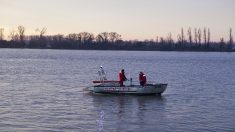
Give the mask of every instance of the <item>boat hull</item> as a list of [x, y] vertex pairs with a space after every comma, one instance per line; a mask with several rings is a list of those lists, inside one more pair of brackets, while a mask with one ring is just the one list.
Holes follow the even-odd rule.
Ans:
[[98, 85], [87, 88], [89, 89], [87, 90], [95, 94], [123, 94], [140, 95], [157, 95], [155, 94], [161, 95], [165, 90], [167, 86], [167, 84], [148, 84], [144, 86], [137, 85], [125, 86], [114, 86]]

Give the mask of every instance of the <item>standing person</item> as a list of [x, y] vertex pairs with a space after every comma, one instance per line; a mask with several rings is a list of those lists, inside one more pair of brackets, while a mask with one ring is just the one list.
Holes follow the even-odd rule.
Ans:
[[139, 81], [141, 86], [142, 86], [146, 85], [147, 79], [146, 80], [146, 75], [142, 72], [140, 72], [139, 75]]
[[124, 86], [123, 83], [123, 82], [127, 80], [127, 78], [126, 78], [124, 69], [122, 69], [119, 73], [119, 80], [120, 86]]

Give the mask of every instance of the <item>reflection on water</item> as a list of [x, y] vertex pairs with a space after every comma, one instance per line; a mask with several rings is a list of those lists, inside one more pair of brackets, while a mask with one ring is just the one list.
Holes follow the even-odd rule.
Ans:
[[[164, 116], [165, 107], [164, 107], [166, 99], [162, 96], [142, 96], [116, 95], [118, 96], [110, 95], [93, 95], [89, 94], [93, 100], [93, 104], [96, 109], [98, 109], [98, 113], [99, 115], [97, 125], [100, 131], [102, 131], [105, 127], [105, 130], [116, 131], [129, 130], [131, 131], [137, 128], [137, 129], [143, 127], [143, 123], [144, 124], [148, 123], [151, 118], [153, 118], [153, 114], [157, 114], [159, 115], [154, 115], [154, 117], [158, 117], [158, 120], [163, 120]], [[132, 122], [130, 123], [127, 122]]]
[[104, 119], [105, 114], [103, 110], [101, 110], [99, 114], [99, 119], [97, 119], [98, 128], [100, 128], [97, 130], [102, 131], [103, 131], [104, 123], [104, 121], [105, 117]]

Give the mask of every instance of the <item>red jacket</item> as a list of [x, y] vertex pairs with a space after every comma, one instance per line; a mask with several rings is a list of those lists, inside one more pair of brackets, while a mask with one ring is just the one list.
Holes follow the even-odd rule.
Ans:
[[144, 75], [139, 75], [139, 81], [144, 83], [145, 85], [147, 81], [147, 80], [145, 75], [143, 74]]
[[119, 73], [119, 81], [121, 82], [126, 81], [126, 77], [124, 73], [120, 72]]

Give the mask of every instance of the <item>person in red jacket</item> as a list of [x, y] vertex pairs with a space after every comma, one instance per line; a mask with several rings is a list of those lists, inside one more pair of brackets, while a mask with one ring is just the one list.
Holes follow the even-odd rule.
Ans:
[[119, 80], [120, 86], [124, 86], [123, 83], [123, 82], [127, 80], [127, 78], [126, 78], [124, 69], [122, 69], [119, 73]]
[[141, 86], [142, 86], [146, 85], [147, 79], [146, 80], [146, 75], [142, 72], [140, 72], [139, 75], [139, 81]]

